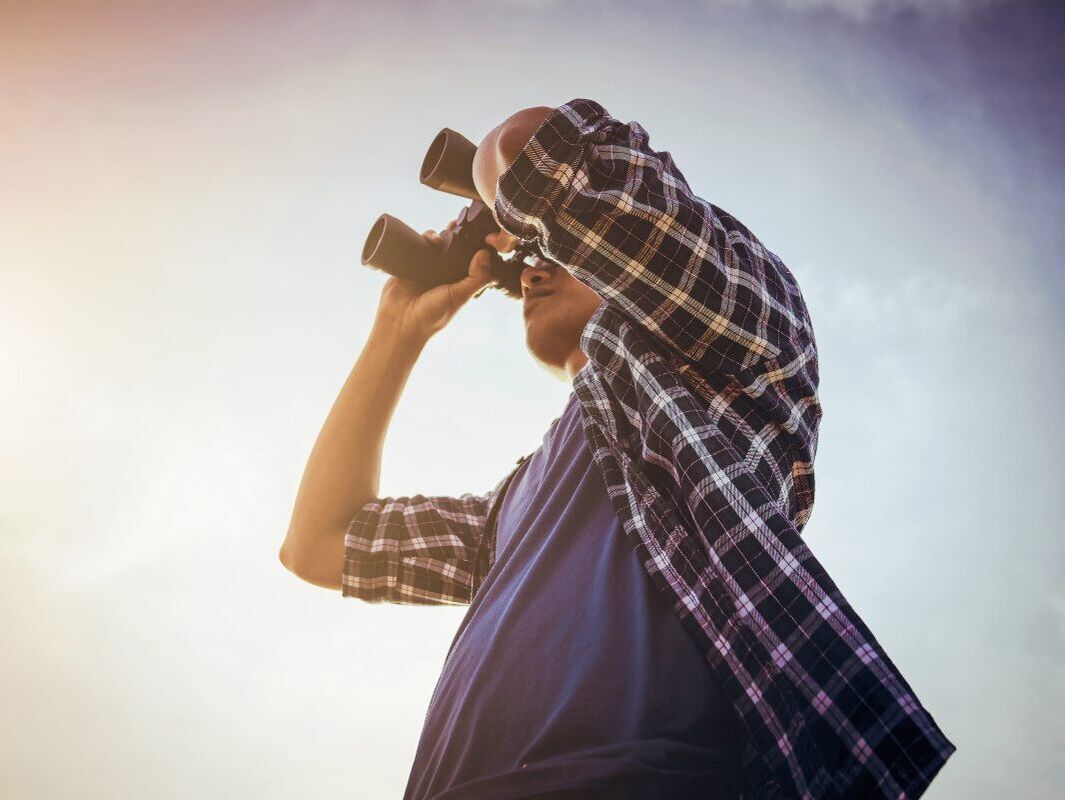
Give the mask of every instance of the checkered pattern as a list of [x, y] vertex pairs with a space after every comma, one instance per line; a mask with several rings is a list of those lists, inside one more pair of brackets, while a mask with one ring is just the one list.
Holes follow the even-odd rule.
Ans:
[[[637, 122], [622, 124], [592, 100], [576, 99], [554, 110], [499, 181], [494, 212], [504, 228], [525, 241], [535, 240], [545, 254], [605, 298], [579, 339], [589, 361], [574, 379], [588, 442], [630, 544], [700, 647], [749, 734], [744, 759], [744, 800], [856, 798], [919, 798], [955, 749], [800, 536], [815, 499], [813, 463], [821, 411], [817, 396], [817, 351], [810, 319], [796, 282], [786, 266], [734, 217], [694, 194], [668, 153], [651, 150], [646, 132]], [[469, 603], [494, 559], [494, 525], [487, 524], [510, 475], [484, 495], [379, 498], [366, 504], [348, 529], [343, 594], [375, 602]]]

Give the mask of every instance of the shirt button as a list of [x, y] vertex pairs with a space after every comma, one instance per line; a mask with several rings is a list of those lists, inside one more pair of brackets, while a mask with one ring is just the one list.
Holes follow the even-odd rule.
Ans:
[[521, 768], [525, 768], [528, 766], [527, 762], [523, 762], [521, 765]]

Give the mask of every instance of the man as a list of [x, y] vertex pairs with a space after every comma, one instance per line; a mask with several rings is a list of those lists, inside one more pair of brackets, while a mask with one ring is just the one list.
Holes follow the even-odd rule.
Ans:
[[555, 265], [539, 263], [522, 271], [527, 344], [540, 363], [572, 381], [574, 392], [537, 451], [484, 496], [378, 498], [377, 477], [386, 424], [421, 347], [489, 280], [485, 253], [477, 253], [464, 280], [424, 292], [396, 278], [387, 281], [374, 329], [311, 454], [281, 557], [286, 566], [304, 579], [368, 601], [469, 604], [430, 705], [407, 789], [406, 799], [568, 797], [917, 798], [955, 750], [799, 536], [813, 508], [813, 461], [820, 418], [814, 333], [797, 284], [785, 265], [733, 216], [695, 195], [667, 152], [653, 151], [640, 124], [619, 122], [593, 101], [577, 98], [560, 107], [525, 109], [495, 128], [477, 148], [474, 182], [504, 231], [485, 242], [501, 250], [532, 239]]

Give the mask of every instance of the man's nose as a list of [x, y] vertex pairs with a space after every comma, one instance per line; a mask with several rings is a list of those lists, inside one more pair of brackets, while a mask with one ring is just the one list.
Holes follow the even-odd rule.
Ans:
[[552, 271], [549, 266], [533, 265], [526, 265], [521, 272], [521, 282], [523, 289], [523, 295], [534, 287], [539, 285], [548, 279]]

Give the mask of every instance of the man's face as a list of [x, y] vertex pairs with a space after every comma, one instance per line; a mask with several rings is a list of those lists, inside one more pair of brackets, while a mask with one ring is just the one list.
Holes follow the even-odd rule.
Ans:
[[523, 269], [521, 276], [527, 349], [546, 370], [568, 382], [587, 360], [579, 346], [580, 337], [586, 325], [603, 300], [594, 290], [575, 278], [564, 268], [535, 258], [532, 264]]

